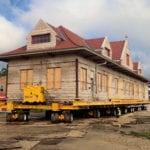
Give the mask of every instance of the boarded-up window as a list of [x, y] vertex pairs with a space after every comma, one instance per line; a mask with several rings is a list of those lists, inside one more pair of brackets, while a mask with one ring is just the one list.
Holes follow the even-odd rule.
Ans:
[[139, 92], [140, 88], [139, 90], [139, 84], [137, 82], [136, 87], [137, 90], [136, 91], [138, 98], [140, 93]]
[[113, 81], [114, 94], [118, 94], [118, 78], [114, 78]]
[[145, 90], [144, 84], [141, 84], [141, 95], [143, 99], [145, 96], [145, 92], [144, 94]]
[[87, 69], [83, 68], [81, 68], [81, 89], [83, 90], [87, 90]]
[[102, 74], [98, 73], [97, 78], [97, 83], [99, 93], [101, 90], [102, 92]]
[[29, 69], [25, 70], [21, 70], [20, 73], [20, 88], [23, 89], [25, 85], [32, 85], [33, 83], [33, 70]]
[[128, 95], [129, 97], [130, 93], [130, 83], [128, 82], [126, 82], [126, 95]]
[[61, 74], [61, 68], [49, 68], [47, 71], [47, 88], [50, 89], [60, 89], [61, 87], [61, 83], [62, 79]]
[[125, 96], [126, 92], [126, 82], [127, 81], [123, 80], [123, 93]]
[[131, 83], [131, 96], [134, 96], [134, 85], [135, 84]]
[[108, 90], [108, 76], [107, 75], [103, 75], [102, 80], [102, 90], [103, 92], [107, 92]]

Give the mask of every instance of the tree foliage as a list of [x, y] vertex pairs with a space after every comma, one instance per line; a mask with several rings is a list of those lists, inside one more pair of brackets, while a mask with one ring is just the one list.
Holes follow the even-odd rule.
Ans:
[[7, 76], [7, 68], [2, 68], [0, 71], [0, 76]]

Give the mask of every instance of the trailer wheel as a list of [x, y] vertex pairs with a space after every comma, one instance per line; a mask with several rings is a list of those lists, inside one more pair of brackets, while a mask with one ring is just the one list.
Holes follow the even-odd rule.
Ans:
[[115, 116], [117, 116], [117, 112], [116, 108], [114, 109], [113, 110], [113, 116], [117, 117]]
[[51, 115], [51, 122], [54, 123], [58, 123], [59, 121], [59, 114], [57, 112], [53, 112]]
[[68, 111], [64, 112], [64, 121], [67, 123], [72, 123], [73, 121], [73, 114], [70, 112], [66, 112]]
[[127, 108], [123, 108], [122, 110], [123, 114], [127, 114], [128, 113], [128, 109]]
[[19, 114], [18, 121], [24, 121], [24, 114], [20, 113], [22, 114]]
[[12, 118], [12, 113], [7, 113], [6, 116], [6, 121], [9, 122], [13, 121]]
[[134, 106], [132, 109], [132, 112], [136, 111], [135, 110]]
[[23, 117], [23, 121], [28, 121], [29, 119], [29, 114], [27, 113], [25, 113]]
[[94, 118], [100, 118], [101, 116], [100, 110], [94, 110], [94, 112], [93, 113], [95, 114], [93, 114]]

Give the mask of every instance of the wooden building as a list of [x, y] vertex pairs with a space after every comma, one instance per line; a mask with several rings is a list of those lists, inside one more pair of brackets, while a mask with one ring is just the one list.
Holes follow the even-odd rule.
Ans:
[[7, 94], [8, 100], [21, 100], [23, 95], [23, 87], [26, 85], [34, 85], [41, 84], [45, 86], [47, 90], [47, 97], [52, 100], [60, 100], [64, 101], [78, 99], [93, 101], [116, 99], [137, 99], [148, 100], [148, 80], [142, 76], [141, 66], [135, 66], [132, 60], [127, 40], [114, 42], [109, 42], [108, 37], [93, 39], [85, 39], [62, 26], [56, 27], [44, 22], [43, 20], [39, 20], [39, 21], [28, 36], [26, 45], [13, 51], [7, 52], [0, 55], [0, 60], [8, 62], [8, 77]]

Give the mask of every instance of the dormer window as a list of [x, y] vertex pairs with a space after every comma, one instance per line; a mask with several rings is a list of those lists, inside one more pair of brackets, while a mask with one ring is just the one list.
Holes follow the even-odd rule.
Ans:
[[45, 43], [50, 42], [50, 33], [47, 34], [35, 35], [32, 36], [32, 44], [34, 44]]
[[129, 54], [126, 54], [126, 65], [129, 66], [130, 64], [130, 58]]
[[139, 74], [142, 74], [142, 70], [140, 68], [139, 70]]
[[110, 50], [109, 49], [105, 47], [103, 50], [103, 55], [110, 57]]

